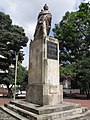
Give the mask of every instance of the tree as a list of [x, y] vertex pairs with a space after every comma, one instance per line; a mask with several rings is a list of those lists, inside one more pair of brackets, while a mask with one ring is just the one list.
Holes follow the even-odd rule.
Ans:
[[66, 64], [68, 65], [62, 66], [60, 68], [60, 82], [64, 84], [66, 82], [64, 81], [69, 81], [69, 82], [71, 86], [70, 87], [74, 89], [75, 87], [75, 89], [78, 88], [76, 76], [76, 70], [75, 72], [76, 68], [76, 65], [74, 64]]
[[[90, 3], [81, 3], [78, 10], [74, 12], [66, 12], [65, 15], [59, 24], [55, 24], [55, 28], [53, 29], [54, 35], [54, 37], [58, 39], [60, 43], [60, 64], [62, 65], [61, 70], [62, 68], [68, 72], [67, 70], [68, 64], [70, 65], [74, 65], [74, 71], [75, 75], [74, 78], [74, 82], [77, 82], [77, 85], [82, 89], [89, 92], [90, 76], [90, 69], [89, 67], [90, 63], [89, 58], [90, 60]], [[66, 71], [62, 71], [61, 74], [63, 73]], [[69, 72], [70, 70], [72, 68], [69, 68]], [[68, 77], [68, 74], [67, 75]]]
[[12, 77], [10, 73], [10, 65], [14, 65], [15, 67], [15, 61], [16, 57], [15, 59], [16, 54], [18, 54], [18, 60], [20, 64], [24, 58], [22, 57], [24, 56], [23, 51], [20, 50], [24, 48], [22, 47], [26, 47], [28, 40], [27, 36], [26, 36], [23, 28], [16, 25], [12, 25], [12, 21], [9, 15], [3, 14], [5, 13], [0, 12], [0, 70], [6, 71], [5, 72], [3, 75], [1, 72], [0, 79], [0, 83], [2, 83], [2, 82], [6, 84], [7, 84], [7, 87], [10, 83], [10, 80]]
[[60, 60], [62, 64], [70, 63], [74, 63], [78, 61], [76, 60], [80, 60], [86, 57], [90, 57], [90, 3], [81, 3], [81, 5], [79, 7], [78, 11], [74, 12], [66, 12], [65, 16], [63, 18], [59, 24], [56, 24], [54, 30], [53, 28], [54, 36], [54, 37], [58, 39], [60, 42]]
[[0, 67], [2, 70], [6, 70], [6, 67], [8, 70], [8, 67], [12, 64], [14, 64], [15, 60], [15, 53], [18, 54], [19, 54], [19, 61], [21, 62], [23, 59], [23, 51], [21, 52], [20, 50], [24, 47], [26, 47], [28, 40], [28, 39], [25, 35], [24, 30], [23, 28], [15, 25], [12, 25], [12, 20], [11, 20], [9, 15], [5, 15], [4, 13], [0, 12], [0, 55], [4, 56], [3, 60], [1, 57], [0, 59], [1, 63], [0, 65], [3, 65], [1, 66]]
[[84, 59], [80, 61], [78, 61], [78, 64], [76, 64], [75, 68], [76, 66], [75, 71], [76, 75], [76, 79], [78, 79], [78, 83], [82, 91], [85, 91], [87, 95], [87, 99], [89, 94], [90, 88], [90, 58], [86, 58]]
[[20, 89], [22, 90], [26, 90], [26, 86], [28, 82], [28, 72], [27, 68], [22, 66], [23, 65], [19, 65], [18, 68], [17, 80], [17, 84], [20, 85]]

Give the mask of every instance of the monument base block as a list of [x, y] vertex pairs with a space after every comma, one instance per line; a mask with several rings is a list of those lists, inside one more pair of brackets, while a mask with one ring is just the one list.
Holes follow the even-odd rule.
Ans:
[[30, 46], [30, 51], [29, 66], [28, 83], [26, 91], [26, 101], [29, 102], [36, 104], [38, 104], [42, 106], [47, 105], [53, 105], [58, 104], [63, 102], [63, 87], [64, 86], [60, 85], [59, 78], [59, 41], [56, 39], [52, 37], [46, 36], [48, 37], [41, 38], [31, 41]]
[[29, 102], [43, 106], [44, 105], [53, 105], [58, 104], [63, 102], [63, 92], [62, 89], [63, 91], [63, 86], [61, 85], [46, 85], [48, 84], [43, 85], [39, 84], [41, 85], [37, 84], [35, 85], [34, 83], [33, 85], [29, 85], [27, 86], [26, 101]]
[[[89, 114], [90, 116], [89, 110], [88, 112], [86, 107], [82, 107], [78, 104], [72, 103], [64, 102], [60, 104], [54, 105], [46, 105], [42, 106], [35, 104], [29, 103], [25, 101], [22, 101], [18, 100], [16, 101], [11, 101], [10, 104], [5, 104], [5, 106], [1, 106], [0, 108], [8, 113], [17, 119], [22, 120], [77, 120], [75, 119], [79, 120], [86, 120], [85, 117], [85, 115]], [[87, 120], [89, 120], [88, 118]], [[83, 118], [84, 116], [84, 119]]]

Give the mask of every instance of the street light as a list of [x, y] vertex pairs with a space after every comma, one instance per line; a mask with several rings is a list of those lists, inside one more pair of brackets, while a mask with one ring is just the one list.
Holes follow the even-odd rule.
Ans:
[[13, 97], [14, 101], [16, 98], [16, 89], [17, 77], [17, 68], [18, 58], [18, 54], [16, 52], [15, 56], [16, 60], [15, 69], [15, 85], [14, 89], [15, 87], [14, 92], [14, 99]]

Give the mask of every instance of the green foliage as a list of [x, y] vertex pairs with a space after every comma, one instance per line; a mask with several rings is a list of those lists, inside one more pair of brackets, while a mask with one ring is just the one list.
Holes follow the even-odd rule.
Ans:
[[[12, 50], [18, 53], [20, 50], [21, 49], [24, 47], [26, 47], [26, 46], [28, 39], [25, 35], [24, 30], [23, 28], [15, 25], [12, 25], [11, 32], [12, 33], [10, 37], [11, 37], [11, 40], [9, 44], [8, 45], [8, 50]], [[13, 39], [13, 40], [12, 41], [12, 39]], [[14, 46], [15, 46], [15, 47], [14, 48]]]
[[[12, 21], [9, 15], [3, 14], [5, 13], [0, 12], [0, 70], [1, 70], [5, 71], [5, 73], [0, 75], [0, 83], [4, 83], [8, 85], [10, 85], [14, 80], [14, 78], [15, 74], [14, 76], [15, 71], [14, 73], [15, 65], [15, 61], [16, 57], [15, 59], [16, 54], [18, 54], [18, 60], [20, 64], [24, 58], [24, 56], [23, 51], [20, 50], [24, 48], [22, 47], [26, 47], [28, 40], [27, 36], [26, 36], [23, 28], [16, 25], [12, 25]], [[14, 69], [11, 70], [10, 65], [14, 65]], [[24, 73], [23, 72], [22, 79], [24, 76], [23, 77]], [[9, 72], [7, 73], [6, 73], [7, 70]]]
[[64, 16], [59, 24], [55, 24], [55, 28], [53, 29], [54, 35], [54, 37], [58, 39], [60, 44], [60, 64], [62, 65], [60, 69], [61, 69], [61, 78], [65, 79], [66, 77], [68, 80], [68, 76], [71, 76], [71, 78], [75, 78], [71, 81], [75, 89], [75, 87], [73, 83], [77, 84], [78, 87], [86, 91], [89, 91], [90, 79], [90, 3], [81, 3], [78, 10], [74, 12], [66, 12]]
[[75, 75], [74, 70], [74, 65], [65, 65], [67, 66], [62, 66], [60, 69], [61, 78], [65, 78], [70, 77], [68, 78], [73, 79]]
[[56, 24], [54, 29], [53, 30], [55, 38], [57, 38], [60, 42], [60, 59], [62, 64], [66, 63], [67, 61], [71, 63], [76, 62], [78, 61], [76, 60], [80, 60], [86, 57], [90, 57], [90, 38], [89, 40], [90, 36], [90, 3], [83, 3], [79, 6], [79, 10], [75, 12], [66, 12], [66, 13], [62, 20], [59, 24]]
[[24, 56], [23, 52], [19, 51], [24, 47], [25, 47], [28, 41], [28, 39], [25, 35], [24, 30], [23, 28], [15, 25], [12, 25], [12, 20], [11, 20], [9, 15], [3, 14], [5, 13], [0, 12], [0, 55], [2, 55], [4, 58], [3, 59], [0, 57], [0, 69], [4, 70], [8, 70], [10, 65], [13, 64], [15, 64], [15, 53], [18, 54], [19, 52], [19, 61], [21, 62], [23, 60], [23, 56]]
[[77, 65], [76, 63], [76, 71], [75, 69], [76, 75], [76, 79], [78, 79], [79, 84], [81, 88], [81, 89], [85, 90], [89, 90], [90, 88], [89, 89], [90, 85], [90, 58], [86, 58], [84, 59], [80, 61], [79, 60]]
[[[17, 73], [17, 79], [16, 84], [22, 86], [18, 89], [25, 90], [26, 86], [26, 85], [28, 82], [28, 72], [27, 68], [22, 66], [23, 65], [18, 64]], [[14, 85], [15, 83], [15, 78], [14, 80], [15, 74], [14, 76], [15, 70], [14, 69], [10, 69], [9, 74], [7, 76], [9, 83], [10, 81], [9, 85], [10, 83]]]
[[[76, 85], [77, 81], [75, 80], [76, 74], [75, 69], [76, 71], [75, 66], [75, 64], [67, 64], [69, 65], [61, 66], [60, 69], [60, 82], [63, 84], [65, 80], [69, 80], [67, 81], [71, 82], [71, 87], [73, 88], [77, 88]], [[73, 85], [73, 83], [74, 83], [74, 84]]]
[[28, 75], [28, 69], [27, 71], [26, 67], [24, 67], [20, 65], [19, 64], [18, 69], [17, 80], [17, 84], [22, 85], [24, 83], [22, 82], [27, 83], [27, 79], [25, 79]]

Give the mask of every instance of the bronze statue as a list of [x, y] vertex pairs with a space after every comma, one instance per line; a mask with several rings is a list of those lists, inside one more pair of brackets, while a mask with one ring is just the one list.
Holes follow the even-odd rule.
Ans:
[[48, 11], [48, 7], [45, 3], [45, 5], [41, 11], [38, 16], [36, 29], [35, 30], [34, 37], [35, 39], [43, 37], [48, 36], [50, 31], [51, 26], [51, 22], [52, 16], [50, 12]]

